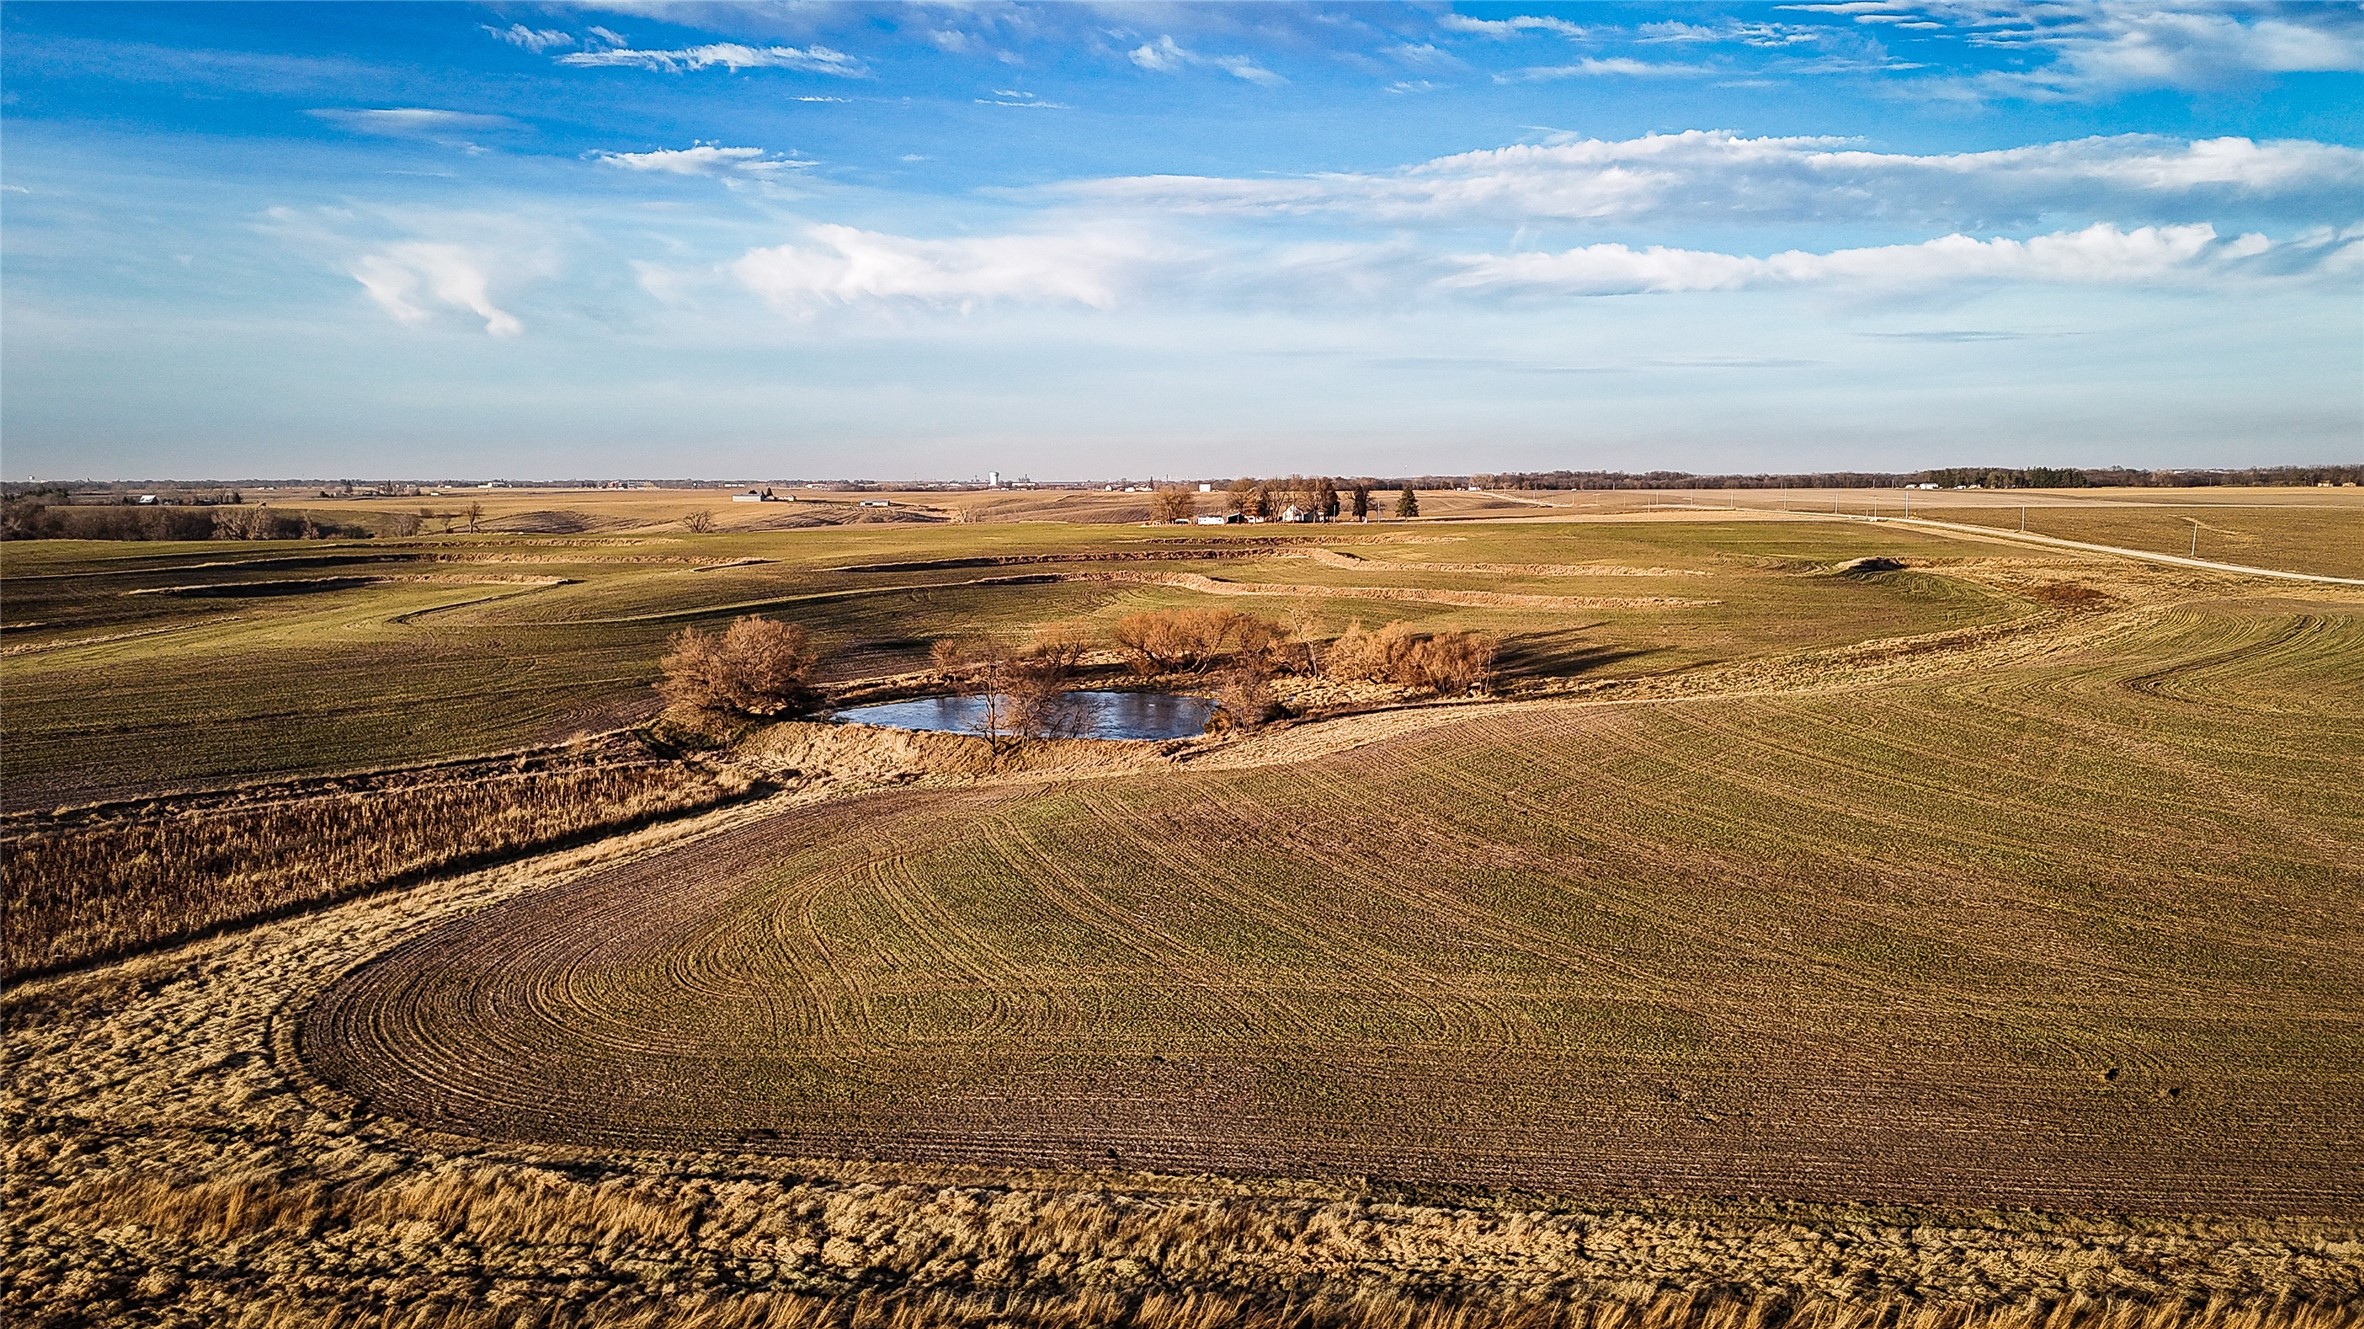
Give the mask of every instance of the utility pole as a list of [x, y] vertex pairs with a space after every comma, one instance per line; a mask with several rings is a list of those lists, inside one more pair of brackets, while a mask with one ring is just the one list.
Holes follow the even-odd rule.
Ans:
[[2026, 508], [2022, 506], [2019, 513], [2020, 518], [2019, 529], [2021, 533], [2025, 533], [2026, 529]]
[[2190, 548], [2190, 556], [2196, 558], [2197, 550], [2197, 536], [2199, 529], [2199, 520], [2191, 519], [2193, 523]]

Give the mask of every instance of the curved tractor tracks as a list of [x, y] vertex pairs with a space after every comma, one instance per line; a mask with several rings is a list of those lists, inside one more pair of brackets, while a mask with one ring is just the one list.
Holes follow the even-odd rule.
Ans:
[[[2273, 681], [2358, 647], [2357, 598], [2326, 586], [2331, 612], [2223, 642], [2222, 614], [2134, 583], [2115, 608], [2036, 608], [1999, 623], [1872, 641], [1531, 701], [1423, 706], [1299, 725], [1087, 781], [1013, 777], [736, 813], [707, 835], [445, 921], [343, 974], [293, 1020], [290, 1048], [338, 1097], [431, 1130], [550, 1146], [712, 1149], [1002, 1164], [1392, 1176], [1417, 1181], [1826, 1199], [2265, 1213], [2364, 1211], [2364, 1163], [2339, 1148], [2354, 1126], [2332, 1080], [2358, 1033], [2356, 948], [2241, 910], [2187, 924], [2212, 957], [2274, 954], [2272, 978], [2191, 970], [2118, 936], [2121, 906], [2076, 882], [2210, 882], [2239, 898], [2263, 889], [2155, 839], [2062, 841], [2040, 829], [2053, 815], [2199, 828], [2235, 814], [2284, 821], [2282, 879], [2354, 893], [2355, 808], [2302, 793], [2338, 753], [2254, 750], [2314, 723], [2310, 686]], [[2150, 1014], [2199, 985], [2214, 1015], [2162, 1026]], [[2250, 706], [2242, 742], [2198, 710]], [[2019, 762], [2066, 763], [2031, 787]], [[2189, 901], [2128, 904], [2151, 921]], [[2254, 857], [2231, 822], [2209, 835]]]

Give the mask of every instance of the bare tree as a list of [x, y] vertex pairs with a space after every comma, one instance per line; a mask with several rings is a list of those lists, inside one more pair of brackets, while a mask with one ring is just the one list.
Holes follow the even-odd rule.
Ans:
[[709, 533], [714, 529], [714, 517], [710, 510], [698, 510], [689, 513], [683, 519], [684, 528], [692, 533], [702, 534]]
[[1157, 490], [1151, 501], [1151, 521], [1163, 524], [1189, 520], [1196, 515], [1196, 494], [1186, 488], [1168, 487]]
[[1073, 736], [1081, 730], [1081, 717], [1065, 700], [1066, 687], [1087, 645], [1076, 629], [1057, 624], [1025, 647], [1014, 646], [1007, 638], [981, 634], [940, 640], [931, 648], [931, 660], [943, 684], [957, 695], [977, 697], [979, 705], [973, 728], [997, 750], [1045, 738]]
[[470, 501], [465, 512], [468, 529], [471, 533], [477, 532], [480, 519], [483, 513], [483, 507], [480, 502]]
[[656, 687], [670, 705], [693, 711], [730, 713], [746, 716], [782, 716], [809, 712], [819, 700], [810, 680], [818, 659], [809, 637], [801, 627], [753, 616], [738, 618], [720, 635], [686, 627], [673, 638], [671, 652], [660, 662], [663, 675]]

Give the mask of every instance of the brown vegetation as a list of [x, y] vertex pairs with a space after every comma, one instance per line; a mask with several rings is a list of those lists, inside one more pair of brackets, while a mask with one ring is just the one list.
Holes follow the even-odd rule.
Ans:
[[19, 815], [0, 823], [0, 861], [5, 861], [6, 929], [0, 944], [0, 975], [12, 976], [127, 952], [304, 904], [333, 899], [432, 871], [715, 803], [736, 790], [712, 776], [672, 763], [558, 755], [473, 763], [250, 794], [165, 800], [55, 815]]
[[751, 615], [738, 618], [719, 636], [693, 628], [683, 628], [672, 640], [670, 653], [660, 661], [664, 676], [655, 686], [670, 706], [687, 711], [765, 717], [796, 715], [808, 712], [819, 700], [811, 682], [818, 655], [801, 627]]
[[1151, 520], [1160, 524], [1186, 521], [1196, 516], [1197, 496], [1193, 491], [1179, 487], [1163, 487], [1154, 492], [1151, 503]]
[[1498, 641], [1485, 634], [1466, 631], [1421, 632], [1398, 620], [1369, 633], [1354, 623], [1322, 652], [1323, 673], [1337, 681], [1389, 683], [1448, 696], [1482, 691], [1491, 681]]
[[1303, 669], [1310, 657], [1285, 625], [1270, 619], [1235, 611], [1206, 609], [1173, 609], [1137, 612], [1123, 617], [1116, 626], [1115, 637], [1135, 671], [1145, 677], [1178, 672], [1200, 672], [1226, 657], [1254, 659], [1267, 674]]

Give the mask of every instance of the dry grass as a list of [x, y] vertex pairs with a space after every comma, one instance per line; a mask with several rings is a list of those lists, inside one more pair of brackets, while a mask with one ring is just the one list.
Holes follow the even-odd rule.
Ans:
[[280, 787], [45, 815], [17, 815], [0, 822], [8, 927], [0, 948], [0, 976], [11, 977], [129, 952], [230, 924], [453, 867], [713, 804], [745, 787], [675, 762], [561, 752], [345, 780], [314, 788]]
[[2006, 1307], [1930, 1305], [1909, 1301], [1761, 1301], [1721, 1294], [1669, 1293], [1542, 1301], [1478, 1298], [1434, 1299], [1387, 1291], [1272, 1301], [1186, 1291], [1066, 1297], [859, 1293], [843, 1297], [755, 1294], [660, 1299], [624, 1296], [591, 1307], [431, 1305], [353, 1312], [337, 1306], [274, 1302], [251, 1308], [226, 1324], [243, 1329], [549, 1329], [592, 1324], [624, 1329], [1215, 1329], [1252, 1325], [1259, 1329], [2348, 1329], [2359, 1321], [2353, 1309], [2340, 1306], [2160, 1302], [2081, 1298]]

